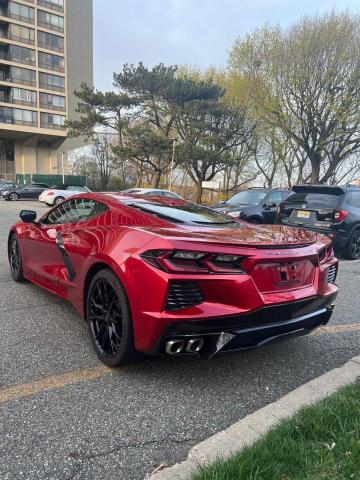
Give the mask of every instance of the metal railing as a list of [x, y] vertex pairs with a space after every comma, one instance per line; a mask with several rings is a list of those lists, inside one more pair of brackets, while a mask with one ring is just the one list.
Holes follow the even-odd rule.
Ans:
[[25, 43], [31, 45], [35, 45], [35, 40], [33, 39], [22, 37], [17, 36], [13, 34], [8, 30], [6, 30], [0, 29], [0, 38], [4, 38], [13, 40], [18, 42]]
[[35, 66], [36, 64], [35, 60], [33, 60], [29, 58], [18, 58], [4, 52], [0, 52], [0, 59], [18, 63], [30, 65]]
[[[51, 0], [38, 0], [38, 5], [54, 10], [58, 12], [64, 12], [64, 7], [53, 3]], [[28, 1], [30, 1], [29, 0], [25, 0]], [[30, 0], [31, 1], [33, 0]]]
[[66, 129], [66, 127], [62, 125], [53, 124], [48, 122], [41, 122], [40, 125], [41, 128], [51, 129], [65, 131]]
[[36, 86], [36, 79], [32, 80], [32, 81], [15, 77], [0, 71], [0, 81], [24, 85], [35, 86]]
[[66, 111], [66, 107], [57, 106], [47, 103], [40, 102], [40, 107], [45, 109], [57, 111], [63, 112]]
[[60, 86], [56, 85], [49, 84], [44, 82], [40, 82], [39, 87], [43, 89], [50, 90], [54, 91], [63, 92], [65, 91], [65, 87]]
[[64, 53], [64, 47], [61, 48], [55, 47], [44, 42], [38, 41], [38, 47], [53, 51], [60, 52], [60, 53]]
[[19, 125], [26, 126], [30, 126], [37, 127], [37, 121], [33, 122], [17, 119], [11, 116], [1, 115], [0, 113], [0, 123], [6, 124]]
[[38, 20], [38, 26], [51, 30], [53, 30], [62, 33], [64, 32], [64, 27], [61, 27], [55, 26], [50, 23], [42, 21], [39, 18]]
[[65, 72], [65, 67], [60, 67], [45, 63], [39, 62], [38, 67], [39, 65], [39, 68], [55, 71], [63, 73]]
[[10, 18], [16, 20], [26, 23], [34, 24], [35, 23], [35, 19], [32, 17], [26, 17], [19, 15], [15, 14], [15, 13], [10, 11], [8, 8], [0, 7], [0, 15], [4, 17]]

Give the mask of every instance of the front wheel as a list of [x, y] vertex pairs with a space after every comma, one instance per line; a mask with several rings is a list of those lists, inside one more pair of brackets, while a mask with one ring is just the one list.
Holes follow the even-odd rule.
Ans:
[[92, 343], [99, 359], [105, 364], [110, 367], [115, 367], [132, 363], [139, 357], [134, 347], [134, 339], [133, 328], [130, 309], [124, 290], [119, 280], [113, 272], [109, 269], [104, 269], [97, 273], [94, 277], [90, 285], [87, 296], [87, 322]]
[[54, 201], [54, 204], [57, 205], [64, 201], [66, 199], [63, 197], [59, 197], [61, 196], [57, 197]]
[[18, 283], [24, 282], [23, 269], [22, 259], [20, 250], [19, 241], [15, 233], [13, 233], [10, 239], [9, 246], [9, 259], [11, 274], [14, 281]]
[[346, 259], [352, 260], [356, 260], [360, 258], [360, 229], [357, 229], [352, 233], [348, 242], [346, 246], [343, 251], [343, 254]]

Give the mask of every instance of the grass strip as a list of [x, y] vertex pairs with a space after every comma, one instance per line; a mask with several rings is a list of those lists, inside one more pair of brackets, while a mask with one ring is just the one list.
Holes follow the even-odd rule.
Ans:
[[209, 466], [202, 468], [193, 476], [193, 480], [360, 480], [360, 382], [357, 382], [313, 406], [304, 408], [295, 416], [283, 422], [271, 430], [254, 445], [246, 448], [239, 454], [226, 461], [220, 460]]

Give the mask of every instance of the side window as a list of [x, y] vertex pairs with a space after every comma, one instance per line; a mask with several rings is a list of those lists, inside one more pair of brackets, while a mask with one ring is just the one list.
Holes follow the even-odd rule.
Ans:
[[48, 216], [45, 221], [46, 224], [61, 224], [81, 222], [105, 212], [108, 210], [107, 206], [94, 200], [88, 199], [80, 199], [69, 200], [53, 210]]
[[282, 200], [283, 199], [282, 194], [281, 192], [275, 192], [271, 194], [268, 199], [268, 203], [271, 205], [276, 204], [274, 205], [279, 205], [279, 204]]
[[348, 200], [348, 204], [355, 207], [360, 209], [360, 192], [353, 192], [350, 196]]

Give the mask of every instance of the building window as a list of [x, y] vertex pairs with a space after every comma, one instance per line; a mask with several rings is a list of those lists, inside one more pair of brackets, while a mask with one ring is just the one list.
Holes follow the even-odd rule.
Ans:
[[65, 79], [66, 78], [55, 75], [48, 74], [40, 72], [39, 77], [40, 88], [49, 89], [47, 90], [65, 91]]
[[13, 24], [10, 24], [9, 33], [9, 38], [16, 41], [33, 45], [35, 44], [35, 30], [34, 30], [30, 28], [17, 25]]
[[4, 107], [0, 107], [0, 122], [2, 123], [19, 125], [32, 126], [37, 126], [37, 113], [33, 111]]
[[57, 15], [51, 14], [50, 13], [39, 10], [38, 11], [38, 25], [61, 32], [65, 31], [64, 30], [64, 18]]
[[65, 71], [65, 61], [64, 57], [62, 57], [55, 55], [42, 52], [39, 52], [39, 67], [42, 68], [58, 71], [63, 72]]
[[38, 0], [38, 5], [40, 5], [46, 7], [50, 9], [56, 10], [60, 12], [63, 12], [64, 10], [64, 0]]
[[64, 127], [65, 121], [65, 116], [64, 116], [53, 114], [46, 113], [42, 112], [40, 118], [40, 126], [43, 128], [55, 129], [62, 130], [66, 127]]
[[35, 58], [35, 51], [30, 49], [17, 46], [13, 45], [9, 45], [9, 60], [17, 62], [32, 65], [34, 65], [34, 67], [36, 63]]
[[11, 97], [12, 103], [21, 104], [29, 104], [36, 105], [37, 99], [37, 95], [35, 91], [28, 90], [19, 88], [12, 88], [11, 91]]
[[56, 110], [65, 111], [66, 109], [66, 101], [65, 97], [61, 96], [44, 93], [40, 93], [40, 106], [44, 108]]
[[36, 85], [36, 75], [35, 71], [22, 68], [18, 67], [14, 67], [6, 68], [6, 66], [1, 66], [0, 74], [0, 78], [4, 81], [23, 84], [28, 85]]
[[8, 5], [8, 16], [11, 18], [30, 23], [34, 23], [34, 8], [30, 7], [10, 1]]
[[64, 52], [64, 38], [59, 36], [41, 31], [38, 31], [38, 45], [39, 47], [57, 51], [62, 52]]

